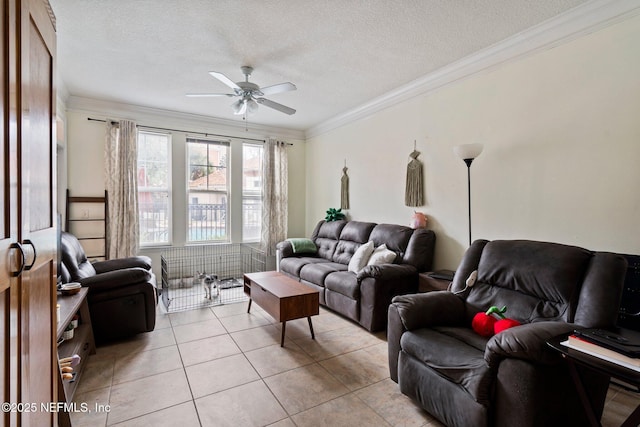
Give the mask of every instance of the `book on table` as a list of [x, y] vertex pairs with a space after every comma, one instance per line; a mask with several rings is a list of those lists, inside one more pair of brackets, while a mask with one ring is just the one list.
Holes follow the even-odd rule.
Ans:
[[616, 351], [588, 341], [579, 336], [574, 334], [575, 335], [570, 335], [566, 341], [561, 342], [562, 345], [602, 359], [636, 371], [640, 373], [640, 358], [633, 358]]
[[575, 329], [574, 334], [583, 339], [590, 342], [610, 349], [623, 354], [632, 358], [640, 358], [640, 332], [624, 328], [615, 328], [611, 330], [596, 328], [587, 328], [585, 329]]

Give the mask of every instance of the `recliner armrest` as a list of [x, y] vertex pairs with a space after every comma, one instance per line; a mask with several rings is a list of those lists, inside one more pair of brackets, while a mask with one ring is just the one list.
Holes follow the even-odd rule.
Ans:
[[151, 270], [151, 259], [146, 256], [134, 256], [136, 257], [131, 257], [107, 260], [103, 261], [97, 261], [92, 264], [98, 275], [103, 273], [121, 269], [125, 269], [137, 267], [147, 270]]
[[127, 286], [134, 284], [148, 282], [155, 287], [152, 273], [144, 268], [137, 267], [133, 268], [123, 269], [106, 272], [78, 280], [82, 286], [90, 288], [90, 292], [100, 292], [116, 288]]
[[367, 277], [371, 277], [375, 279], [388, 280], [414, 275], [417, 276], [418, 272], [414, 266], [406, 264], [382, 264], [380, 265], [369, 265], [365, 267], [357, 273], [358, 282]]
[[496, 367], [504, 358], [514, 358], [544, 364], [552, 364], [557, 363], [560, 359], [560, 355], [547, 346], [547, 341], [556, 336], [571, 333], [577, 326], [576, 324], [557, 321], [545, 321], [526, 324], [511, 328], [494, 335], [487, 343], [485, 350], [484, 358], [491, 367]]
[[426, 293], [397, 296], [393, 298], [392, 303], [396, 308], [401, 321], [406, 330], [413, 330], [431, 326], [448, 326], [461, 325], [465, 323], [465, 303], [461, 298], [448, 291], [435, 291]]

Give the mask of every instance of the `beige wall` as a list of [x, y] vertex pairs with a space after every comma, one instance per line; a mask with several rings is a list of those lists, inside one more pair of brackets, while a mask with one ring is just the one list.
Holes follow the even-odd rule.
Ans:
[[435, 268], [455, 268], [467, 246], [467, 210], [466, 165], [452, 153], [452, 147], [461, 143], [480, 142], [486, 146], [471, 168], [472, 183], [473, 239], [517, 238], [547, 240], [624, 253], [640, 253], [640, 77], [640, 16], [557, 47], [506, 64], [428, 94], [415, 97], [364, 119], [309, 139], [306, 148], [307, 179], [306, 230], [308, 234], [327, 208], [340, 206], [340, 172], [346, 158], [350, 178], [351, 208], [348, 212], [350, 219], [408, 224], [413, 208], [404, 206], [406, 165], [415, 140], [425, 168], [426, 206], [416, 209], [428, 215], [429, 225], [437, 234]]

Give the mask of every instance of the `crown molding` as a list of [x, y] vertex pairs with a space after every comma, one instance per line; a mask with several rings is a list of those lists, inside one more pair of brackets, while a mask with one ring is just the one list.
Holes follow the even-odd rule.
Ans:
[[243, 123], [231, 120], [142, 106], [71, 95], [67, 99], [65, 105], [66, 111], [88, 113], [97, 115], [101, 119], [108, 117], [114, 119], [126, 118], [137, 121], [142, 125], [170, 128], [182, 129], [193, 132], [214, 133], [225, 133], [237, 138], [256, 138], [265, 139], [270, 136], [286, 139], [286, 138], [304, 140], [305, 136], [303, 131], [268, 126], [256, 124], [250, 124], [247, 132]]
[[454, 82], [464, 79], [507, 63], [565, 43], [614, 24], [624, 21], [640, 14], [640, 3], [636, 0], [593, 0], [579, 6], [475, 53], [402, 86], [355, 108], [333, 117], [308, 129], [305, 134], [307, 139], [314, 137], [366, 117], [411, 98], [434, 91]]

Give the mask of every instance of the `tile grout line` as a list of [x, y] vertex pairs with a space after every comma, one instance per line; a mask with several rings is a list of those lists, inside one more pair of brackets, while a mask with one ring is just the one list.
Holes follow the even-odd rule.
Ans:
[[[198, 422], [202, 427], [202, 423], [198, 409], [198, 408], [195, 402], [195, 399], [189, 378], [186, 371], [186, 368], [182, 354], [180, 350], [180, 345], [178, 344], [176, 335], [174, 329], [173, 323], [171, 322], [171, 318], [169, 318], [171, 325], [172, 332], [174, 336], [174, 340], [176, 341], [176, 346], [180, 357], [180, 361], [182, 366], [182, 370], [186, 380], [191, 396], [191, 402], [195, 410]], [[215, 317], [215, 312], [214, 315]]]

